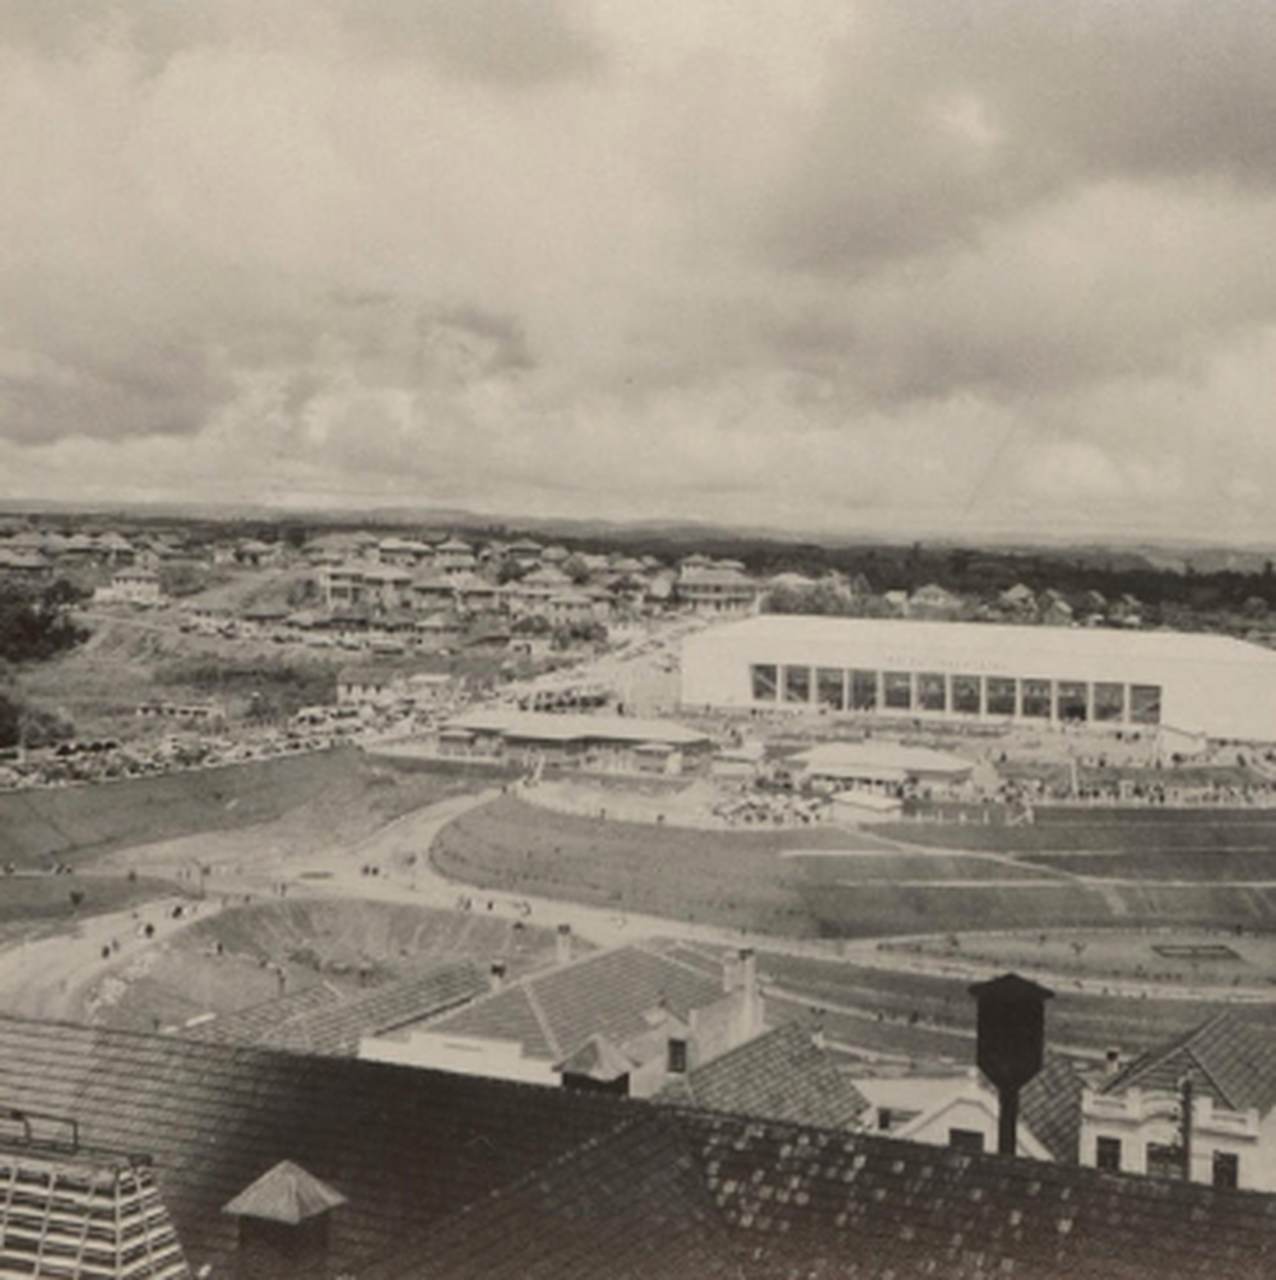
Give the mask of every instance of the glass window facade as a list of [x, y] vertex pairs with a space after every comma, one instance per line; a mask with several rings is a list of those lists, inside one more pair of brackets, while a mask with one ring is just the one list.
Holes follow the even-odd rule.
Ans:
[[1096, 722], [1120, 722], [1124, 719], [1125, 703], [1125, 686], [1118, 683], [1099, 682], [1094, 685], [1094, 718]]
[[845, 710], [845, 672], [839, 668], [819, 668], [817, 672], [816, 686], [817, 690], [817, 701], [821, 706], [838, 711]]
[[947, 693], [945, 676], [937, 673], [922, 673], [917, 676], [917, 688], [918, 708], [922, 710], [940, 712], [947, 710]]
[[980, 677], [971, 675], [954, 675], [951, 683], [952, 711], [963, 714], [977, 714], [981, 711], [980, 700]]
[[1056, 716], [1060, 721], [1073, 722], [1085, 721], [1088, 717], [1087, 694], [1087, 685], [1082, 682], [1063, 680], [1056, 684]]
[[811, 671], [809, 667], [801, 666], [784, 666], [784, 701], [788, 703], [809, 703], [811, 695]]
[[912, 676], [906, 672], [885, 672], [883, 678], [883, 704], [888, 710], [912, 710]]
[[1051, 689], [1049, 680], [1041, 679], [1027, 679], [1022, 682], [1022, 716], [1029, 718], [1049, 718], [1051, 710]]
[[876, 710], [879, 704], [878, 697], [878, 676], [876, 671], [852, 670], [850, 674], [850, 692], [851, 706], [853, 710]]
[[1017, 714], [1016, 701], [1016, 679], [999, 676], [989, 676], [986, 685], [986, 707], [988, 715], [1011, 716]]
[[1130, 720], [1137, 724], [1159, 724], [1161, 715], [1161, 685], [1132, 685], [1130, 689]]
[[751, 680], [752, 696], [755, 701], [775, 701], [778, 696], [778, 667], [773, 664], [754, 664], [751, 668]]

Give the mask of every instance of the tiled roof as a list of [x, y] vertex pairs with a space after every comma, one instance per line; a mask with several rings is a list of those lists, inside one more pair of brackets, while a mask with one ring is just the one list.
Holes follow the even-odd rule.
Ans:
[[237, 1011], [226, 1013], [182, 1029], [181, 1034], [187, 1038], [248, 1045], [261, 1043], [273, 1030], [290, 1020], [340, 1002], [343, 998], [340, 990], [325, 983], [320, 983]]
[[588, 1141], [575, 1151], [466, 1210], [400, 1250], [391, 1260], [366, 1272], [359, 1280], [474, 1280], [652, 1280], [726, 1280], [742, 1275], [722, 1221], [711, 1203], [685, 1136], [674, 1121], [648, 1111], [635, 1109], [613, 1132]]
[[1264, 1116], [1276, 1105], [1276, 1036], [1242, 1021], [1225, 1010], [1169, 1044], [1141, 1056], [1104, 1086], [1104, 1093], [1122, 1093], [1131, 1088], [1176, 1092], [1185, 1076], [1191, 1079], [1197, 1091], [1207, 1093], [1217, 1104], [1235, 1110], [1257, 1109]]
[[963, 1152], [855, 1133], [799, 1126], [357, 1060], [314, 1058], [129, 1033], [0, 1018], [0, 1094], [6, 1104], [75, 1117], [85, 1144], [146, 1149], [192, 1270], [209, 1263], [214, 1279], [232, 1274], [236, 1223], [219, 1209], [282, 1159], [293, 1160], [348, 1199], [331, 1217], [330, 1270], [380, 1280], [373, 1263], [391, 1256], [387, 1278], [644, 1276], [648, 1280], [735, 1271], [743, 1280], [902, 1280], [906, 1277], [1036, 1280], [1259, 1280], [1276, 1270], [1276, 1197], [1067, 1165]]
[[670, 1013], [685, 1021], [690, 1011], [722, 998], [722, 984], [677, 962], [635, 945], [591, 954], [573, 963], [529, 976], [503, 990], [433, 1023], [430, 1029], [474, 1036], [521, 1040], [527, 1055], [558, 1061], [570, 1056], [593, 1035], [600, 1034], [619, 1046], [648, 1029], [644, 1015], [664, 1001]]
[[839, 1129], [850, 1127], [868, 1102], [839, 1070], [826, 1050], [815, 1045], [810, 1031], [797, 1023], [788, 1023], [767, 1032], [689, 1072], [684, 1081], [666, 1092], [669, 1100], [688, 1103], [709, 1110]]
[[293, 1049], [304, 1052], [354, 1056], [361, 1038], [431, 1016], [463, 1004], [487, 991], [487, 983], [470, 961], [443, 966], [424, 975], [386, 984], [362, 995], [296, 1015], [266, 1034], [259, 1043], [271, 1047]]
[[618, 1100], [338, 1057], [304, 1057], [282, 1052], [0, 1016], [0, 1105], [74, 1118], [83, 1144], [94, 1148], [144, 1151], [154, 1158], [154, 1174], [193, 1271], [212, 1262], [215, 1277], [225, 1276], [236, 1239], [236, 1223], [220, 1209], [280, 1160], [292, 1160], [348, 1198], [330, 1223], [333, 1269], [351, 1270], [382, 1252], [399, 1233], [423, 1229], [616, 1124]]
[[902, 1280], [906, 1277], [936, 1276], [959, 1280], [1156, 1280], [1160, 1279], [1257, 1280], [1276, 1268], [1276, 1197], [1030, 1160], [964, 1152], [864, 1134], [843, 1133], [684, 1112], [681, 1117], [703, 1169], [709, 1194], [727, 1222], [744, 1276], [763, 1280], [805, 1276], [831, 1280]]
[[1079, 1160], [1081, 1116], [1081, 1098], [1084, 1082], [1070, 1061], [1062, 1056], [1051, 1054], [1046, 1057], [1041, 1071], [1021, 1090], [1019, 1119], [1058, 1161], [1074, 1163]]

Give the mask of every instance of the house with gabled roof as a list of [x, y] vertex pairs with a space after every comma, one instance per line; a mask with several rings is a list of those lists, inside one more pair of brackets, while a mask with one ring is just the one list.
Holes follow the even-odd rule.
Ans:
[[633, 944], [569, 959], [570, 933], [561, 932], [558, 964], [509, 984], [497, 979], [497, 990], [441, 1018], [429, 1019], [362, 1042], [361, 1057], [635, 1096], [652, 1096], [673, 1077], [681, 1076], [755, 1036], [763, 1027], [754, 953], [746, 950], [726, 965], [721, 980], [650, 946]]
[[[58, 1114], [67, 1128], [57, 1159], [67, 1165], [99, 1151], [134, 1150], [172, 1220], [188, 1271], [156, 1272], [157, 1251], [133, 1248], [124, 1267], [98, 1272], [82, 1265], [81, 1244], [106, 1240], [80, 1233], [70, 1252], [12, 1273], [78, 1280], [126, 1276], [333, 1280], [457, 1280], [479, 1275], [496, 1280], [657, 1280], [900, 1279], [917, 1276], [1030, 1280], [1269, 1280], [1276, 1260], [1276, 1197], [911, 1143], [871, 1134], [440, 1072], [0, 1016], [0, 1102], [6, 1115]], [[81, 1203], [61, 1205], [19, 1184], [19, 1209], [43, 1236], [82, 1224]], [[21, 1132], [0, 1135], [4, 1157], [41, 1162]], [[3, 1249], [19, 1239], [6, 1229]]]
[[1276, 1191], [1276, 1033], [1243, 1020], [1230, 1010], [1224, 1010], [1197, 1027], [1134, 1060], [1096, 1089], [1085, 1091], [1082, 1101], [1081, 1156], [1083, 1163], [1110, 1170], [1179, 1178], [1189, 1162], [1191, 1180], [1221, 1187]]

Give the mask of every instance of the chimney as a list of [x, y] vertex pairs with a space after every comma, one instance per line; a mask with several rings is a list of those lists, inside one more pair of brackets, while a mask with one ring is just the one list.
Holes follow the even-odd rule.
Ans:
[[998, 1153], [1004, 1155], [1016, 1155], [1019, 1092], [1041, 1070], [1044, 1052], [1044, 1006], [1054, 992], [1009, 972], [996, 979], [972, 985], [968, 990], [977, 1003], [977, 1065], [999, 1091], [999, 1124]]
[[823, 1011], [817, 1011], [815, 1020], [812, 1025], [811, 1042], [814, 1048], [823, 1052], [827, 1047], [827, 1041], [823, 1019]]
[[761, 1030], [763, 1020], [756, 971], [756, 956], [752, 948], [741, 948], [737, 954], [736, 968], [737, 976], [736, 988], [740, 996], [741, 1005], [740, 1042], [750, 1039]]
[[561, 923], [557, 926], [556, 939], [556, 947], [555, 958], [558, 965], [568, 964], [572, 958], [572, 933], [570, 924]]
[[506, 961], [497, 959], [491, 962], [490, 971], [491, 987], [493, 991], [499, 991], [504, 987], [507, 970]]
[[723, 960], [723, 992], [729, 994], [735, 990], [739, 981], [739, 963], [738, 956], [730, 952]]
[[1116, 1047], [1109, 1047], [1105, 1053], [1104, 1072], [1106, 1076], [1111, 1077], [1119, 1073], [1121, 1066], [1120, 1048]]
[[238, 1219], [239, 1230], [236, 1275], [242, 1280], [272, 1280], [285, 1275], [325, 1275], [329, 1245], [329, 1230], [332, 1211], [346, 1202], [342, 1195], [295, 1163], [285, 1160], [275, 1165], [223, 1207], [222, 1212]]

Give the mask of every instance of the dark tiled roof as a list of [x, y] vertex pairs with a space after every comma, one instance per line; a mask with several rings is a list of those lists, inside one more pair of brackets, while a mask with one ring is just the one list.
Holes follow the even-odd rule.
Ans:
[[797, 1023], [787, 1023], [757, 1037], [689, 1072], [685, 1080], [668, 1091], [668, 1098], [710, 1110], [837, 1129], [849, 1127], [868, 1103], [840, 1072], [827, 1052], [815, 1044], [809, 1031]]
[[681, 1114], [705, 1173], [709, 1194], [727, 1221], [744, 1275], [751, 1280], [809, 1277], [832, 1280], [896, 1280], [924, 1276], [979, 1280], [1006, 1276], [1021, 1280], [1223, 1280], [1258, 1280], [1276, 1269], [1276, 1197], [1030, 1160], [961, 1152], [870, 1135], [809, 1129], [696, 1113]]
[[1081, 1098], [1085, 1084], [1069, 1059], [1056, 1055], [1048, 1055], [1040, 1072], [1023, 1088], [1020, 1098], [1020, 1120], [1057, 1160], [1074, 1164], [1079, 1160], [1081, 1117]]
[[267, 1033], [259, 1043], [265, 1046], [322, 1054], [356, 1055], [361, 1038], [453, 1009], [486, 992], [488, 985], [469, 961], [441, 967], [419, 977], [389, 983], [357, 997], [298, 1014]]
[[1236, 1018], [1226, 1010], [1163, 1047], [1141, 1056], [1104, 1086], [1105, 1093], [1122, 1093], [1131, 1088], [1176, 1092], [1185, 1076], [1191, 1079], [1198, 1093], [1204, 1091], [1219, 1105], [1235, 1110], [1257, 1109], [1262, 1116], [1276, 1106], [1276, 1037]]
[[323, 982], [237, 1011], [225, 1013], [180, 1030], [183, 1037], [225, 1043], [258, 1044], [270, 1033], [288, 1021], [339, 1003], [343, 998], [341, 991]]
[[702, 1177], [685, 1135], [672, 1119], [636, 1108], [616, 1129], [460, 1213], [399, 1252], [390, 1262], [369, 1270], [359, 1280], [475, 1280], [655, 1280], [726, 1280], [741, 1274], [722, 1220], [709, 1200]]
[[510, 987], [432, 1024], [432, 1029], [523, 1041], [526, 1054], [558, 1061], [571, 1055], [593, 1034], [601, 1034], [619, 1046], [648, 1029], [644, 1015], [663, 1001], [670, 1012], [685, 1022], [691, 1010], [713, 1003], [723, 996], [721, 983], [666, 957], [635, 945], [592, 954], [574, 963], [532, 975]]
[[383, 1252], [398, 1233], [424, 1228], [615, 1125], [624, 1113], [618, 1100], [338, 1057], [306, 1057], [260, 1049], [0, 1017], [0, 1105], [75, 1118], [84, 1144], [109, 1150], [142, 1150], [154, 1157], [157, 1182], [193, 1270], [212, 1261], [221, 1277], [236, 1239], [236, 1224], [220, 1208], [281, 1160], [293, 1161], [349, 1199], [332, 1217], [332, 1264], [347, 1271]]

